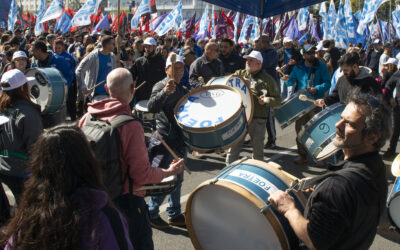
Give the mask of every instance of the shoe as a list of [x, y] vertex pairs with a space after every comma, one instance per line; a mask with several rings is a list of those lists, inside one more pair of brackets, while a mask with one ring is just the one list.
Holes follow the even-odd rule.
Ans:
[[168, 220], [168, 224], [174, 226], [182, 226], [186, 227], [185, 216], [182, 214], [179, 215], [173, 218], [169, 219]]
[[396, 152], [391, 150], [386, 151], [383, 155], [383, 158], [388, 159], [389, 159], [393, 158], [396, 154]]
[[151, 227], [159, 229], [166, 229], [170, 227], [168, 223], [165, 221], [159, 216], [158, 217], [154, 219], [150, 219], [150, 223]]
[[294, 163], [298, 165], [305, 164], [308, 162], [307, 159], [301, 156], [300, 156], [294, 160], [293, 159], [293, 163]]
[[276, 146], [275, 142], [267, 142], [264, 147], [266, 149], [272, 149], [276, 148]]

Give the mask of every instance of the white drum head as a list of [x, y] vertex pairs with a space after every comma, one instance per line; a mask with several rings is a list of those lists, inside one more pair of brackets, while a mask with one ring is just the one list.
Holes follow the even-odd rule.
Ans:
[[396, 197], [391, 200], [389, 205], [388, 210], [390, 216], [394, 224], [400, 229], [400, 197], [398, 194]]
[[148, 100], [143, 100], [139, 101], [135, 106], [135, 109], [142, 112], [148, 112]]
[[162, 179], [161, 183], [171, 182], [176, 181], [177, 177], [176, 175], [172, 175], [172, 176], [167, 177], [163, 179]]
[[330, 142], [327, 146], [323, 148], [323, 149], [319, 154], [315, 156], [316, 160], [321, 161], [319, 160], [323, 160], [329, 157], [333, 154], [339, 150], [334, 144], [333, 142]]
[[0, 115], [0, 125], [2, 125], [8, 122], [9, 122], [9, 118], [5, 116]]
[[202, 187], [193, 194], [192, 200], [190, 206], [190, 219], [193, 231], [201, 248], [205, 250], [227, 249], [232, 250], [238, 250], [249, 249], [253, 250], [270, 249], [282, 249], [281, 245], [274, 229], [267, 219], [251, 201], [229, 189], [219, 185], [208, 185]]
[[[40, 105], [41, 109], [41, 111], [45, 111], [44, 110], [49, 103], [49, 98], [51, 93], [49, 91], [48, 81], [43, 74], [40, 73], [40, 71], [33, 69], [34, 70], [29, 70], [26, 74], [27, 77], [32, 77], [28, 79], [32, 79], [28, 82], [30, 89], [31, 101], [36, 104]], [[37, 78], [35, 76], [36, 72], [39, 75], [41, 82], [38, 82]]]
[[193, 128], [203, 128], [212, 127], [225, 121], [234, 116], [236, 112], [238, 112], [241, 107], [241, 97], [239, 93], [230, 89], [224, 88], [215, 88], [211, 89], [196, 91], [178, 105], [176, 116], [179, 122], [185, 126]]

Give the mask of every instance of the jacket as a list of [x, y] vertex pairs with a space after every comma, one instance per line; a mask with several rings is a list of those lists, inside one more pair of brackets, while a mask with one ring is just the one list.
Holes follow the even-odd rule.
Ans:
[[[95, 86], [97, 81], [99, 66], [99, 60], [98, 53], [100, 53], [98, 49], [95, 49], [82, 60], [75, 71], [76, 75], [78, 89], [82, 89], [87, 88], [89, 89]], [[117, 67], [116, 62], [116, 56], [112, 53], [110, 53], [111, 59], [111, 64], [113, 70]]]
[[[150, 165], [147, 150], [145, 143], [144, 132], [142, 125], [139, 121], [132, 121], [118, 128], [121, 144], [121, 160], [123, 179], [125, 181], [123, 194], [129, 193], [129, 178], [124, 178], [127, 174], [133, 182], [133, 191], [141, 187], [145, 184], [152, 183], [158, 183], [167, 176], [161, 169], [155, 168]], [[98, 119], [110, 121], [113, 118], [122, 114], [131, 114], [131, 110], [129, 105], [121, 102], [115, 98], [111, 98], [94, 103], [88, 104], [88, 113], [95, 115]], [[81, 128], [85, 123], [88, 114], [82, 117], [78, 124]], [[139, 191], [134, 194], [142, 198], [145, 194], [145, 191]]]
[[[398, 69], [386, 82], [384, 88], [385, 86], [386, 91], [385, 98], [389, 103], [390, 99], [391, 99], [395, 97], [397, 104], [400, 104], [400, 72]], [[395, 93], [393, 92], [396, 91]]]
[[42, 132], [43, 129], [39, 106], [26, 100], [20, 100], [16, 102], [15, 107], [10, 109], [6, 112], [1, 112], [1, 114], [10, 118], [9, 122], [0, 127], [1, 148], [0, 163], [0, 171], [2, 174], [20, 177], [29, 177], [29, 170], [27, 164], [28, 156], [28, 152], [33, 144]]
[[135, 94], [135, 98], [136, 102], [142, 100], [147, 100], [149, 99], [154, 85], [161, 80], [166, 76], [165, 69], [165, 61], [162, 56], [162, 55], [158, 53], [151, 57], [149, 57], [146, 52], [145, 55], [137, 59], [134, 63], [130, 70], [132, 74], [134, 80], [136, 80], [136, 84], [138, 85], [145, 81], [147, 82], [141, 88], [137, 90]]
[[[316, 88], [317, 93], [312, 98], [317, 99], [324, 97], [326, 92], [330, 89], [331, 80], [330, 75], [327, 66], [324, 64], [319, 62], [319, 60], [315, 59], [314, 64], [311, 68], [311, 72], [307, 73], [304, 63], [301, 65], [295, 65], [295, 66], [290, 74], [290, 80], [284, 83], [288, 86], [293, 86], [297, 81], [297, 90], [305, 89], [309, 87], [313, 87]], [[315, 74], [313, 82], [310, 86], [310, 77], [313, 71], [315, 71]]]
[[277, 67], [279, 62], [279, 58], [276, 50], [271, 46], [270, 47], [266, 49], [262, 49], [261, 51], [263, 58], [263, 66], [262, 66], [265, 71], [274, 78], [276, 82], [280, 82], [277, 80], [279, 80], [277, 76], [276, 67]]
[[243, 69], [245, 69], [245, 66], [246, 60], [239, 56], [237, 52], [236, 51], [232, 51], [228, 58], [224, 58], [224, 56], [222, 55], [220, 55], [219, 59], [222, 61], [225, 73], [226, 74], [231, 74], [238, 70]]
[[208, 60], [204, 53], [202, 56], [198, 58], [191, 64], [190, 68], [189, 77], [189, 81], [192, 88], [193, 89], [200, 88], [203, 84], [199, 79], [200, 76], [203, 77], [205, 85], [212, 77], [215, 77], [224, 76], [225, 72], [223, 64], [220, 59], [216, 58], [213, 62], [208, 61]]
[[379, 85], [371, 75], [371, 69], [364, 67], [360, 67], [360, 72], [350, 83], [344, 75], [339, 78], [335, 88], [330, 95], [324, 98], [325, 104], [329, 106], [335, 103], [339, 102], [347, 104], [349, 95], [354, 89], [359, 88], [362, 93], [382, 94], [381, 89]]
[[[266, 119], [269, 113], [270, 107], [275, 107], [281, 105], [281, 98], [278, 87], [276, 82], [269, 74], [264, 71], [266, 70], [261, 70], [251, 75], [251, 92], [253, 96], [253, 103], [254, 109], [253, 118], [261, 118]], [[271, 103], [262, 105], [258, 103], [258, 98], [263, 94], [262, 90], [267, 90], [267, 97], [271, 97]], [[250, 79], [250, 74], [245, 70], [239, 70], [234, 73], [235, 76], [239, 76], [243, 78]]]
[[[282, 67], [288, 63], [291, 58], [293, 58], [297, 63], [301, 63], [299, 62], [303, 61], [303, 58], [299, 51], [294, 48], [287, 50], [284, 48], [282, 48], [277, 51], [278, 55], [278, 63], [279, 67]], [[285, 73], [289, 74], [292, 71], [294, 67], [294, 65], [291, 65], [286, 68]], [[286, 54], [290, 54], [291, 55], [289, 59]]]

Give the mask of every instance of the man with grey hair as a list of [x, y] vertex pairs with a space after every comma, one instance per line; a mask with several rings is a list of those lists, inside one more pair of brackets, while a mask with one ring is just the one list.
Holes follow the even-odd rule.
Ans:
[[[122, 193], [112, 200], [118, 208], [126, 217], [129, 228], [130, 238], [135, 249], [154, 249], [152, 238], [152, 231], [150, 227], [148, 212], [144, 197], [146, 191], [140, 188], [145, 184], [152, 183], [159, 183], [163, 178], [183, 172], [183, 160], [181, 159], [168, 165], [166, 169], [155, 168], [150, 165], [142, 125], [138, 120], [132, 120], [117, 127], [120, 143], [120, 166], [122, 170], [123, 189]], [[89, 115], [95, 119], [109, 122], [121, 115], [131, 115], [131, 110], [129, 103], [133, 98], [135, 91], [135, 85], [131, 74], [128, 69], [118, 68], [113, 70], [108, 74], [107, 79], [106, 89], [111, 97], [94, 103], [88, 104], [88, 113], [79, 121], [79, 127], [84, 127]]]
[[372, 243], [376, 234], [380, 216], [384, 210], [387, 195], [386, 168], [379, 153], [379, 151], [389, 137], [391, 128], [390, 113], [382, 101], [369, 94], [357, 94], [348, 100], [349, 102], [341, 115], [341, 119], [336, 125], [336, 137], [334, 141], [335, 145], [343, 151], [345, 157], [343, 161], [329, 167], [333, 171], [306, 181], [302, 180], [301, 191], [314, 188], [308, 200], [304, 215], [295, 207], [293, 199], [287, 192], [279, 191], [272, 193], [268, 200], [276, 209], [286, 217], [298, 238], [310, 249], [368, 249]]

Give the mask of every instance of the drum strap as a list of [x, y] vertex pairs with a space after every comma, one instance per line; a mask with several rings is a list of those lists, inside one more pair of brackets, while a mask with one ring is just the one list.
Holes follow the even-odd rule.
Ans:
[[312, 67], [310, 76], [309, 78], [308, 87], [313, 87], [314, 84], [313, 84], [315, 76], [316, 69], [314, 67], [313, 69]]

